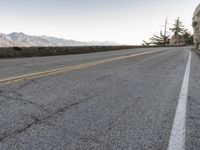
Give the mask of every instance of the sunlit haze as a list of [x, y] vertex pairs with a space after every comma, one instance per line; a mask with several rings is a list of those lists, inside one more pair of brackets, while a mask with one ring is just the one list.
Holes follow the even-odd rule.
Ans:
[[77, 40], [82, 41], [112, 41], [124, 44], [141, 44], [142, 40], [146, 40], [154, 34], [158, 34], [162, 28], [166, 17], [168, 17], [169, 25], [173, 24], [174, 20], [178, 17], [182, 20], [184, 25], [192, 32], [191, 24], [192, 16], [196, 6], [199, 4], [199, 0], [123, 0], [0, 0], [0, 19], [1, 17], [0, 30], [1, 33], [21, 32], [32, 35], [45, 35]]

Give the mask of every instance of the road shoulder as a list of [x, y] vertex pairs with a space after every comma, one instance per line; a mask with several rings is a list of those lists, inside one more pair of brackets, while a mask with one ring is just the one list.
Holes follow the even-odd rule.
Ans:
[[192, 52], [191, 73], [189, 89], [187, 107], [186, 126], [186, 150], [197, 150], [199, 147], [200, 149], [200, 116], [200, 94], [199, 90], [200, 84], [200, 55], [199, 55], [194, 52]]

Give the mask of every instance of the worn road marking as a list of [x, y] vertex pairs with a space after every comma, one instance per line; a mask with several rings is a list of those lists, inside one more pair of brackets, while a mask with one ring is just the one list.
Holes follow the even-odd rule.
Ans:
[[168, 147], [168, 150], [184, 150], [185, 148], [185, 139], [186, 121], [186, 108], [188, 96], [189, 77], [190, 75], [191, 57], [191, 52], [189, 50], [189, 56], [186, 68], [185, 73], [181, 90], [175, 116], [173, 124], [173, 126], [172, 130]]
[[25, 80], [29, 80], [42, 77], [56, 74], [70, 71], [77, 70], [77, 69], [81, 69], [94, 66], [101, 64], [103, 64], [119, 60], [121, 60], [129, 58], [143, 55], [157, 52], [162, 51], [164, 50], [153, 50], [151, 51], [150, 51], [134, 54], [126, 56], [117, 57], [104, 60], [94, 61], [96, 62], [91, 62], [83, 64], [70, 66], [65, 67], [56, 69], [54, 69], [46, 71], [34, 73], [23, 75], [18, 76], [4, 79], [0, 80], [0, 86], [6, 85], [18, 82]]

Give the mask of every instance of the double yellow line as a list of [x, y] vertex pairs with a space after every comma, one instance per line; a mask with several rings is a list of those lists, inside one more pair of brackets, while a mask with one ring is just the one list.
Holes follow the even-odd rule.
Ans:
[[93, 62], [86, 63], [78, 65], [69, 66], [56, 69], [54, 69], [46, 71], [39, 72], [27, 74], [18, 76], [5, 79], [0, 80], [0, 86], [2, 86], [18, 82], [25, 80], [29, 80], [46, 76], [53, 75], [65, 72], [81, 69], [90, 67], [102, 64], [109, 63], [115, 61], [121, 60], [134, 57], [143, 55], [157, 52], [162, 51], [164, 50], [151, 50], [153, 51], [148, 51], [136, 54], [134, 54], [126, 56], [117, 57], [104, 60], [101, 60]]

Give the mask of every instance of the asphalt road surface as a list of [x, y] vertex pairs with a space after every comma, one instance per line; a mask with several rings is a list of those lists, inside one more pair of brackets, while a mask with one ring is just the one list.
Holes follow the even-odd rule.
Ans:
[[0, 149], [3, 150], [168, 150], [177, 149], [196, 150], [200, 149], [200, 56], [194, 52], [190, 51], [190, 47], [184, 47], [174, 48], [148, 48], [76, 55], [43, 57], [10, 59], [4, 59], [0, 60]]

